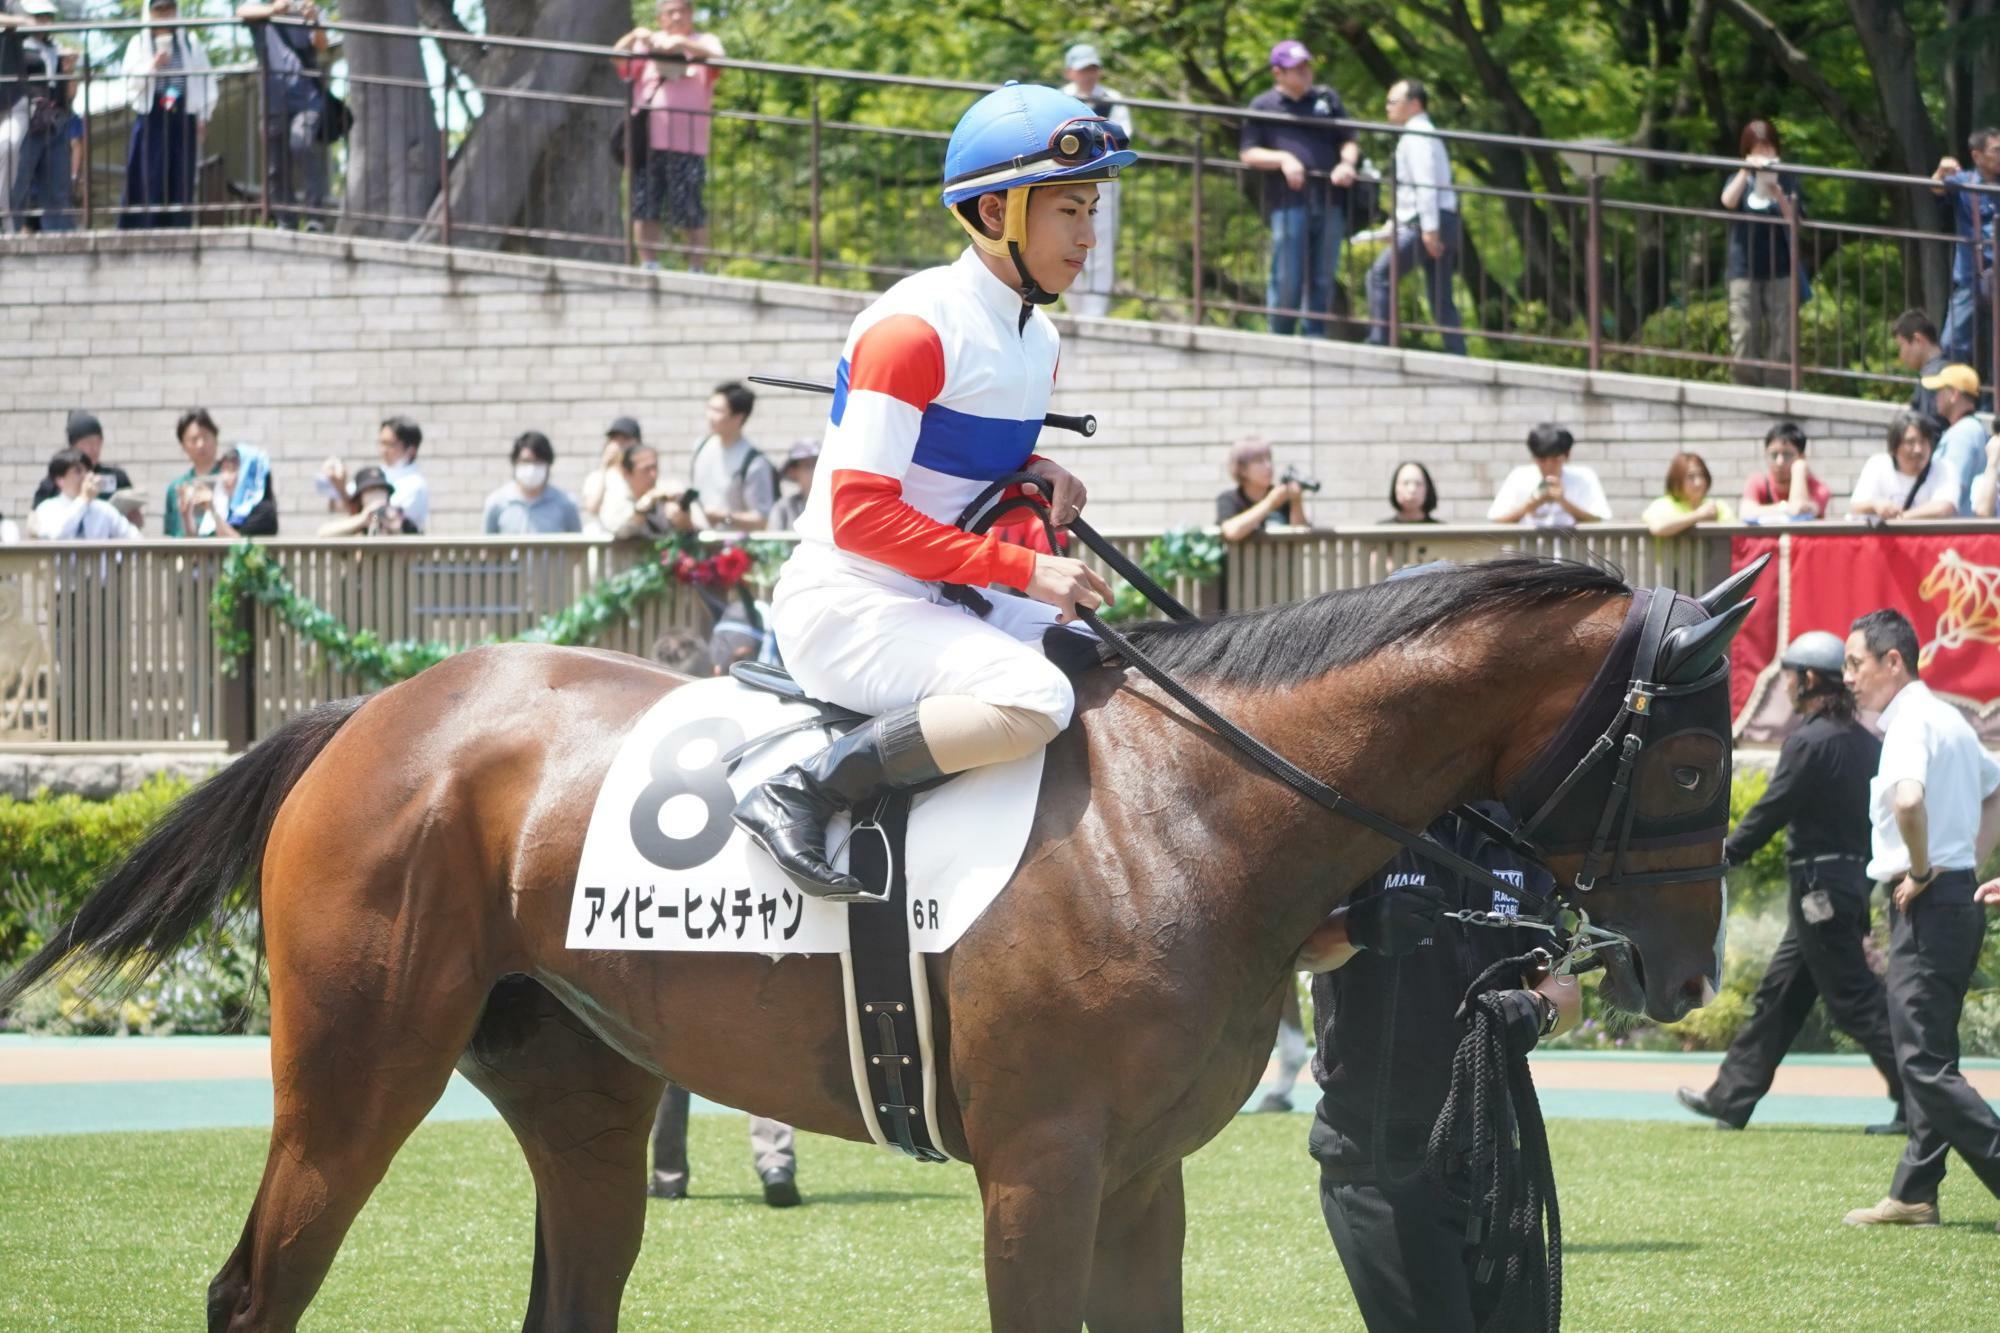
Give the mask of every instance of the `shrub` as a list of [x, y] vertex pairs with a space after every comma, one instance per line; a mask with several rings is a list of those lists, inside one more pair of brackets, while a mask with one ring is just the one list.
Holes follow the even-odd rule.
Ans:
[[24, 801], [0, 797], [0, 960], [20, 954], [31, 915], [42, 914], [65, 920], [86, 898], [99, 873], [129, 853], [151, 824], [190, 787], [186, 782], [156, 775], [136, 790], [103, 800], [89, 800], [75, 795], [43, 796]]

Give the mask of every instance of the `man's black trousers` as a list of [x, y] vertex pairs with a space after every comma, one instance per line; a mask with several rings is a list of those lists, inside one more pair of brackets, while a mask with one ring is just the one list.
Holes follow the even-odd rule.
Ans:
[[1791, 868], [1787, 927], [1754, 997], [1754, 1012], [1733, 1040], [1706, 1097], [1719, 1119], [1738, 1126], [1745, 1124], [1772, 1082], [1775, 1071], [1803, 1026], [1816, 999], [1824, 998], [1832, 1022], [1860, 1045], [1884, 1077], [1891, 1101], [1901, 1107], [1902, 1091], [1883, 982], [1868, 966], [1862, 944], [1870, 929], [1869, 894], [1871, 887], [1860, 862], [1840, 861], [1797, 865]]
[[[1446, 1199], [1422, 1179], [1386, 1193], [1365, 1175], [1359, 1180], [1330, 1165], [1322, 1169], [1321, 1190], [1323, 1214], [1365, 1324], [1372, 1333], [1474, 1333], [1492, 1313], [1495, 1288], [1475, 1281], [1476, 1254], [1466, 1244], [1467, 1207]], [[1402, 1170], [1416, 1171], [1416, 1164], [1405, 1163]]]
[[1970, 900], [1974, 878], [1969, 871], [1945, 871], [1904, 913], [1892, 907], [1888, 992], [1891, 1031], [1905, 1088], [1909, 1135], [1889, 1193], [1905, 1203], [1934, 1202], [1945, 1170], [1947, 1149], [1956, 1150], [1990, 1191], [2000, 1196], [2000, 1118], [1960, 1072], [1958, 1029], [1966, 991], [1976, 965], [1986, 927], [1986, 909]]

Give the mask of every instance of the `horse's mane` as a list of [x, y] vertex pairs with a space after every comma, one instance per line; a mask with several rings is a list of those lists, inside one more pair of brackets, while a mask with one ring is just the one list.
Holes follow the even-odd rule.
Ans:
[[1591, 594], [1622, 594], [1631, 591], [1616, 571], [1573, 561], [1528, 557], [1512, 557], [1456, 566], [1369, 586], [1326, 593], [1305, 601], [1186, 622], [1151, 621], [1123, 628], [1124, 633], [1161, 667], [1189, 679], [1219, 681], [1251, 687], [1279, 687], [1298, 684], [1469, 616], [1521, 611]]

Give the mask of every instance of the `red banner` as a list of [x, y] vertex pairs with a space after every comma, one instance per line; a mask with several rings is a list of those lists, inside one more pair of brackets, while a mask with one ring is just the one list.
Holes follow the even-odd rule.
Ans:
[[1777, 555], [1756, 589], [1757, 603], [1732, 647], [1731, 698], [1738, 738], [1756, 743], [1779, 739], [1790, 727], [1790, 710], [1775, 661], [1783, 646], [1806, 631], [1829, 630], [1844, 639], [1854, 618], [1878, 608], [1894, 608], [1909, 618], [1918, 634], [1921, 675], [1934, 691], [1959, 705], [1990, 745], [2000, 734], [2000, 605], [2000, 531], [1930, 536], [1906, 531], [1815, 535], [1796, 532], [1732, 539], [1732, 566], [1739, 569], [1765, 552]]

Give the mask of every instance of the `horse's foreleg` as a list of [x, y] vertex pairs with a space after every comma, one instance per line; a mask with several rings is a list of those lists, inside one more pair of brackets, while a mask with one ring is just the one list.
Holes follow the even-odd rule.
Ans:
[[615, 1329], [625, 1283], [639, 1251], [645, 1224], [645, 1172], [648, 1137], [663, 1083], [605, 1045], [539, 984], [516, 978], [498, 986], [459, 1069], [492, 1100], [515, 1133], [530, 1164], [537, 1190], [535, 1267], [524, 1331]]
[[1004, 1141], [974, 1152], [985, 1215], [985, 1266], [992, 1327], [1011, 1333], [1028, 1329], [1067, 1333], [1082, 1326], [1089, 1287], [1104, 1168], [1101, 1142], [1094, 1126], [1086, 1128], [1055, 1119], [1008, 1135]]
[[1181, 1166], [1177, 1161], [1169, 1170], [1128, 1184], [1101, 1204], [1087, 1306], [1087, 1324], [1092, 1333], [1133, 1330], [1137, 1333], [1164, 1333], [1182, 1328], [1182, 1267], [1185, 1230], [1185, 1206]]

